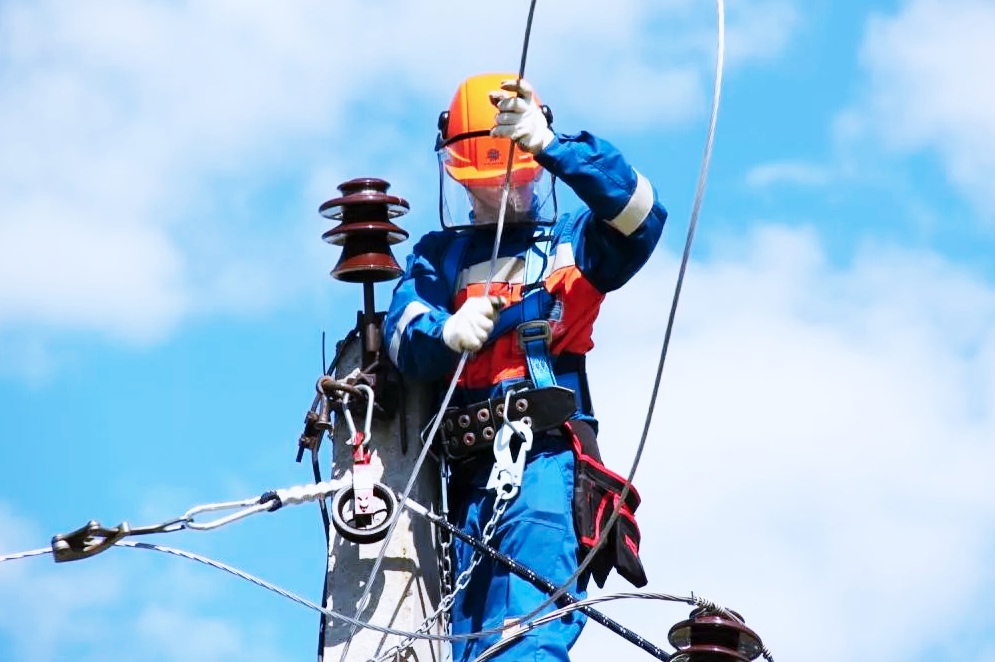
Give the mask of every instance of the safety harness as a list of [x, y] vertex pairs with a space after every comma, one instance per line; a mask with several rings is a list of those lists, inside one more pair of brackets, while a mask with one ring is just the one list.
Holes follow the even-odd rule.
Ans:
[[[551, 333], [549, 318], [555, 304], [555, 299], [544, 287], [543, 277], [552, 258], [554, 235], [541, 225], [536, 227], [524, 260], [524, 292], [521, 299], [503, 309], [485, 346], [509, 332], [516, 333], [518, 345], [524, 352], [530, 380], [536, 389], [557, 385], [549, 348]], [[444, 257], [443, 270], [444, 274], [459, 274], [471, 237], [468, 231], [457, 235], [450, 244]]]
[[[620, 495], [626, 481], [602, 464], [593, 427], [582, 421], [568, 421], [577, 409], [579, 402], [587, 399], [582, 358], [569, 369], [559, 371], [563, 381], [574, 382], [567, 388], [557, 383], [557, 367], [568, 367], [549, 351], [551, 336], [550, 318], [556, 305], [555, 297], [546, 290], [543, 279], [554, 253], [554, 235], [546, 227], [537, 226], [525, 254], [523, 297], [502, 310], [486, 345], [508, 333], [514, 333], [525, 356], [530, 384], [512, 385], [512, 397], [492, 398], [460, 408], [451, 408], [444, 413], [440, 429], [443, 448], [451, 460], [459, 461], [492, 446], [501, 424], [523, 421], [535, 433], [558, 429], [569, 439], [575, 454], [573, 513], [581, 557], [587, 554], [601, 538], [605, 538], [588, 570], [601, 588], [612, 568], [638, 588], [648, 582], [638, 554], [641, 536], [633, 514], [641, 501], [638, 492], [631, 485], [624, 503]], [[469, 232], [456, 235], [447, 249], [443, 263], [444, 274], [460, 273], [470, 240]], [[612, 528], [606, 531], [604, 527], [615, 510], [620, 512]]]

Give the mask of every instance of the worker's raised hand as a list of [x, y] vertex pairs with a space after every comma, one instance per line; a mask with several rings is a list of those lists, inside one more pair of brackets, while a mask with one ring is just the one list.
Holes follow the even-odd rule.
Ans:
[[520, 148], [533, 154], [537, 154], [546, 148], [554, 137], [546, 116], [536, 101], [532, 87], [525, 79], [502, 81], [502, 91], [491, 92], [491, 100], [500, 112], [496, 116], [496, 125], [491, 131], [492, 137], [506, 137], [516, 142]]
[[498, 310], [503, 305], [503, 301], [500, 297], [488, 296], [469, 297], [462, 305], [446, 322], [443, 327], [442, 334], [443, 341], [452, 350], [458, 352], [468, 351], [475, 352], [481, 349], [493, 329], [498, 317]]

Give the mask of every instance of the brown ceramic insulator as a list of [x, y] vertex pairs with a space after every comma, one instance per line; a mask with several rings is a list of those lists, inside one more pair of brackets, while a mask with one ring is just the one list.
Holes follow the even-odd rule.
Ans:
[[763, 650], [762, 643], [758, 635], [738, 620], [698, 608], [692, 611], [689, 619], [681, 622], [672, 627], [668, 635], [670, 642], [678, 651], [672, 659], [678, 662], [750, 662], [758, 657]]
[[357, 178], [343, 183], [337, 187], [343, 195], [323, 203], [319, 208], [319, 213], [326, 218], [333, 220], [340, 220], [353, 216], [352, 212], [362, 213], [365, 207], [386, 207], [387, 218], [395, 218], [407, 213], [410, 207], [405, 199], [385, 193], [390, 185], [384, 180], [376, 178]]
[[724, 647], [705, 645], [695, 645], [684, 649], [674, 654], [671, 658], [671, 662], [751, 662], [750, 658], [741, 655]]
[[390, 246], [404, 240], [408, 236], [407, 232], [390, 221], [408, 212], [409, 206], [405, 199], [385, 193], [389, 187], [388, 182], [375, 178], [357, 178], [337, 186], [342, 195], [326, 202], [318, 208], [322, 216], [341, 222], [337, 226], [325, 232], [322, 237], [327, 243], [343, 246], [342, 256], [331, 273], [334, 278], [348, 282], [369, 283], [391, 280], [400, 276], [403, 271], [391, 253]]

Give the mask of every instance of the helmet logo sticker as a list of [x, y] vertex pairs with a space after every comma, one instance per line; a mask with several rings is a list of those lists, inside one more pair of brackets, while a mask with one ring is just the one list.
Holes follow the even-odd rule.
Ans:
[[492, 148], [487, 151], [486, 156], [487, 162], [491, 163], [499, 160], [500, 156], [500, 152], [496, 148]]

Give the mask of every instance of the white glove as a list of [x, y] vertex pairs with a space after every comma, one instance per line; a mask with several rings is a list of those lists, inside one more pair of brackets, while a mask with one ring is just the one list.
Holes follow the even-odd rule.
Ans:
[[533, 154], [537, 154], [546, 148], [553, 139], [554, 135], [548, 124], [546, 117], [535, 100], [532, 86], [524, 80], [509, 80], [502, 82], [501, 87], [505, 92], [491, 92], [491, 99], [500, 112], [496, 115], [496, 125], [491, 131], [491, 137], [506, 137], [516, 142], [520, 148]]
[[499, 297], [478, 296], [469, 298], [462, 305], [444, 324], [442, 332], [442, 338], [446, 345], [455, 352], [461, 352], [465, 351], [476, 352], [481, 348], [493, 329], [498, 316], [498, 310], [504, 301]]

